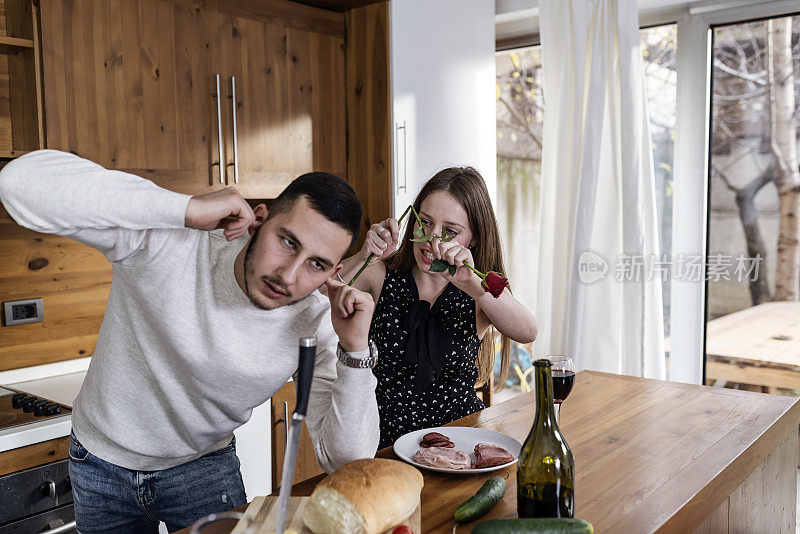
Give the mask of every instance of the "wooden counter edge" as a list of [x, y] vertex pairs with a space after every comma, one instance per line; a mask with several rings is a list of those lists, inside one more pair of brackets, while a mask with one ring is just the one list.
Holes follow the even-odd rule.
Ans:
[[[682, 470], [677, 472], [660, 490], [639, 503], [638, 507], [650, 511], [646, 518], [633, 515], [625, 515], [610, 529], [616, 532], [646, 531], [651, 532], [692, 532], [704, 523], [709, 514], [715, 511], [767, 458], [790, 435], [797, 439], [800, 422], [800, 398], [771, 396], [770, 401], [772, 405], [767, 413], [762, 413], [759, 417], [775, 417], [774, 422], [764, 431], [756, 436], [741, 436], [738, 442], [746, 446], [744, 451], [728, 463], [721, 463], [714, 455], [714, 451], [708, 450]], [[696, 493], [690, 494], [678, 477], [689, 468], [697, 476], [699, 472], [711, 476], [711, 480]], [[718, 442], [726, 439], [730, 433], [726, 433]], [[742, 392], [760, 396], [765, 394], [748, 392]]]

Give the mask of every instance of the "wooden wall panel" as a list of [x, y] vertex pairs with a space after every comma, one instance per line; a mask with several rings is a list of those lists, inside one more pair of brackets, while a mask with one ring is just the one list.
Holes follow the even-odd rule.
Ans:
[[371, 224], [385, 219], [391, 215], [392, 188], [391, 183], [391, 108], [388, 24], [389, 2], [383, 2], [347, 11], [346, 16], [346, 89], [348, 142], [347, 161], [347, 177], [363, 204], [365, 213], [359, 245]]
[[0, 371], [89, 356], [93, 352], [104, 313], [111, 281], [111, 265], [98, 251], [67, 238], [34, 232], [21, 227], [14, 222], [4, 209], [0, 207], [0, 300], [5, 301], [40, 297], [44, 299], [44, 322], [0, 327]]

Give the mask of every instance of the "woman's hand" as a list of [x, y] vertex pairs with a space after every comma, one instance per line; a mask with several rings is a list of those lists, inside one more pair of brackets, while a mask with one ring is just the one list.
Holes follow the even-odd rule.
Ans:
[[437, 257], [450, 265], [455, 265], [457, 269], [455, 276], [450, 276], [448, 269], [440, 273], [444, 277], [458, 287], [471, 295], [480, 295], [484, 292], [481, 286], [481, 280], [474, 272], [464, 265], [465, 260], [468, 264], [475, 266], [471, 251], [467, 248], [455, 241], [443, 242], [438, 240], [434, 240], [430, 243], [435, 249]]
[[360, 255], [362, 262], [367, 260], [370, 254], [374, 254], [369, 264], [371, 265], [386, 258], [396, 250], [399, 240], [399, 225], [397, 220], [393, 218], [389, 218], [384, 221], [372, 225], [366, 236]]

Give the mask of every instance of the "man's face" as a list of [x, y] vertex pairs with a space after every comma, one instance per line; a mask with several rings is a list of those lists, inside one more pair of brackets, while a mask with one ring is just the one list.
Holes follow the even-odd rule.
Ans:
[[267, 310], [291, 304], [304, 298], [324, 283], [334, 272], [349, 247], [352, 236], [343, 228], [310, 207], [307, 200], [302, 197], [297, 199], [291, 210], [277, 215], [265, 221], [248, 246], [244, 263], [244, 283], [247, 296], [255, 306]]

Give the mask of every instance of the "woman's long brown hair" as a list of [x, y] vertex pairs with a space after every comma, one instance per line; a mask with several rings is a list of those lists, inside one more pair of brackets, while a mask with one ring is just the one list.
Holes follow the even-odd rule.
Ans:
[[[445, 191], [455, 198], [465, 208], [475, 244], [471, 249], [476, 269], [483, 272], [494, 271], [504, 275], [505, 271], [500, 238], [496, 219], [485, 182], [477, 170], [470, 167], [453, 167], [442, 170], [435, 175], [424, 185], [414, 201], [414, 210], [420, 211], [422, 201], [434, 192]], [[511, 350], [511, 340], [490, 326], [481, 343], [476, 363], [478, 370], [478, 377], [476, 387], [480, 387], [489, 381], [494, 368], [496, 335], [501, 338], [501, 362], [500, 373], [495, 386], [495, 391], [502, 389], [509, 371]], [[387, 269], [405, 271], [410, 271], [415, 264], [412, 240], [416, 222], [410, 219], [397, 252], [385, 260]]]

